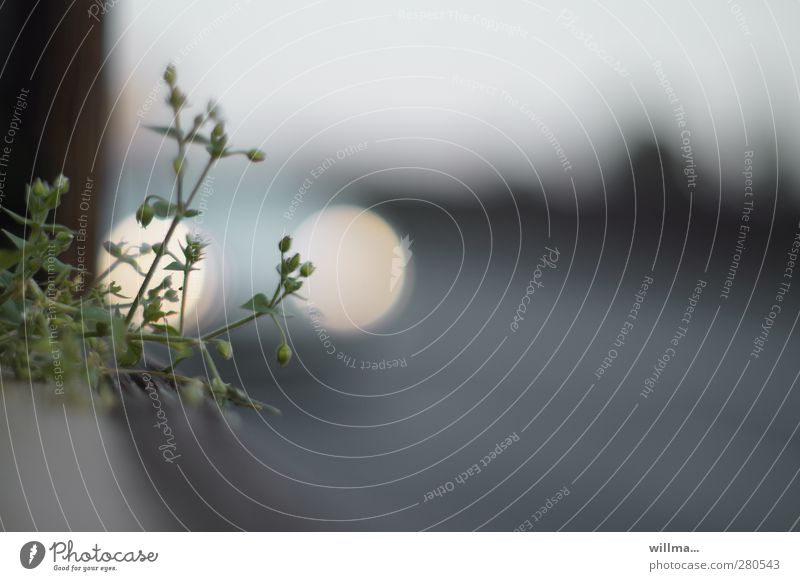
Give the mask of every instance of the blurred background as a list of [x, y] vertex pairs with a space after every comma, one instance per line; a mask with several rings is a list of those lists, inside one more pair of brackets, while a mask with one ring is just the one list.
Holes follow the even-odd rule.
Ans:
[[[797, 251], [800, 84], [795, 66], [800, 47], [790, 25], [800, 14], [797, 3], [585, 2], [440, 2], [393, 6], [353, 0], [282, 5], [247, 1], [77, 1], [65, 5], [1, 6], [4, 50], [0, 134], [12, 128], [23, 89], [26, 106], [18, 118], [2, 204], [20, 209], [22, 186], [33, 176], [67, 172], [74, 188], [61, 219], [86, 229], [86, 268], [104, 268], [103, 240], [156, 241], [157, 227], [142, 233], [131, 217], [147, 195], [172, 196], [174, 144], [145, 127], [171, 123], [163, 67], [172, 62], [191, 104], [203, 110], [211, 98], [220, 102], [232, 144], [266, 151], [264, 164], [233, 157], [214, 168], [198, 189], [200, 214], [186, 225], [213, 242], [191, 306], [198, 333], [239, 317], [244, 300], [275, 287], [278, 239], [286, 233], [318, 267], [301, 300], [285, 306], [294, 362], [282, 369], [273, 361], [277, 338], [269, 320], [231, 334], [235, 357], [223, 370], [253, 396], [283, 409], [282, 417], [191, 408], [168, 397], [182, 457], [176, 465], [163, 462], [142, 395], [126, 391], [126, 404], [111, 417], [74, 411], [77, 446], [60, 454], [71, 412], [4, 401], [7, 442], [0, 444], [4, 465], [17, 467], [2, 479], [1, 521], [6, 529], [50, 528], [328, 530], [790, 530], [800, 522], [800, 455], [795, 327], [800, 307], [793, 277]], [[190, 158], [189, 177], [199, 174], [205, 155], [201, 148]], [[27, 433], [42, 421], [51, 437]]]

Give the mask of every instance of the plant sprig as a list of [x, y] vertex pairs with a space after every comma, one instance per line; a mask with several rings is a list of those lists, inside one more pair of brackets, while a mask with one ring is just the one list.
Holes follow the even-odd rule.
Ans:
[[[293, 357], [279, 318], [279, 303], [296, 294], [315, 267], [309, 262], [302, 262], [299, 254], [288, 255], [293, 241], [286, 235], [279, 242], [278, 284], [270, 297], [260, 292], [241, 305], [248, 315], [200, 336], [186, 335], [186, 303], [191, 274], [203, 260], [208, 242], [194, 234], [188, 234], [176, 253], [169, 246], [182, 220], [200, 214], [191, 206], [210, 170], [220, 159], [241, 154], [253, 162], [263, 161], [266, 155], [258, 149], [234, 150], [229, 147], [225, 124], [213, 102], [184, 129], [183, 119], [188, 108], [186, 95], [179, 89], [175, 67], [168, 66], [163, 76], [170, 90], [167, 100], [174, 116], [170, 126], [148, 128], [176, 141], [177, 153], [172, 165], [175, 176], [174, 199], [148, 194], [136, 212], [137, 222], [145, 229], [154, 220], [171, 220], [161, 243], [134, 246], [121, 242], [103, 244], [113, 261], [84, 291], [85, 273], [57, 259], [71, 245], [75, 233], [64, 226], [46, 222], [70, 188], [68, 179], [59, 175], [52, 184], [37, 179], [26, 188], [27, 216], [2, 209], [26, 229], [24, 239], [4, 230], [14, 247], [0, 251], [0, 364], [20, 377], [53, 383], [59, 391], [81, 379], [103, 395], [114, 389], [118, 374], [150, 373], [168, 380], [182, 394], [201, 390], [221, 404], [227, 402], [278, 413], [276, 408], [251, 399], [245, 391], [223, 380], [214, 358], [232, 359], [233, 349], [227, 337], [231, 331], [268, 315], [281, 335], [275, 358], [282, 367]], [[190, 145], [204, 145], [209, 156], [188, 194], [185, 185]], [[142, 279], [134, 297], [124, 297], [114, 276], [121, 264], [130, 266]], [[146, 345], [169, 350], [171, 365], [164, 370], [146, 370], [141, 367]], [[176, 372], [177, 365], [199, 352], [208, 377], [190, 377]], [[163, 270], [172, 271], [181, 279], [177, 289], [170, 274], [157, 283], [153, 280], [164, 257], [173, 259]], [[139, 260], [152, 254], [154, 259], [146, 270], [140, 267]], [[114, 304], [113, 298], [131, 301], [124, 304]], [[177, 328], [169, 322], [176, 315]]]

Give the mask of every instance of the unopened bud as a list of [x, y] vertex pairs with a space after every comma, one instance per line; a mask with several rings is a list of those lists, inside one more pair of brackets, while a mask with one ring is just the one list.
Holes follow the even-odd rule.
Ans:
[[54, 185], [54, 189], [58, 191], [59, 194], [64, 194], [69, 190], [70, 182], [68, 178], [61, 173], [56, 179]]
[[231, 342], [226, 341], [218, 341], [216, 344], [216, 349], [219, 355], [226, 359], [231, 359], [233, 355]]
[[63, 231], [59, 231], [55, 237], [56, 241], [62, 245], [68, 245], [72, 242], [73, 238], [73, 234], [69, 232]]
[[300, 272], [301, 276], [305, 277], [309, 277], [314, 272], [315, 268], [312, 262], [306, 262], [300, 266]]
[[31, 190], [34, 196], [39, 197], [44, 197], [48, 195], [49, 189], [41, 179], [37, 178], [33, 183], [31, 187]]
[[282, 238], [279, 243], [279, 250], [283, 253], [288, 252], [291, 247], [292, 238], [287, 235]]
[[169, 99], [169, 104], [174, 108], [181, 108], [185, 103], [186, 97], [177, 87], [173, 87]]
[[293, 272], [297, 269], [300, 264], [300, 255], [296, 252], [287, 262], [288, 272]]
[[289, 362], [292, 356], [292, 352], [290, 348], [286, 343], [282, 343], [278, 348], [276, 354], [278, 363], [281, 367], [286, 366]]
[[154, 210], [148, 203], [143, 203], [139, 208], [136, 213], [136, 218], [137, 222], [141, 224], [145, 229], [152, 220], [155, 214]]
[[260, 150], [256, 149], [250, 149], [246, 154], [248, 158], [251, 162], [261, 162], [265, 160], [266, 156], [264, 152]]
[[172, 86], [176, 83], [177, 75], [175, 65], [171, 64], [166, 67], [163, 77], [165, 81], [168, 85]]
[[303, 283], [292, 277], [286, 279], [284, 283], [284, 287], [287, 293], [290, 294], [295, 292], [301, 288]]

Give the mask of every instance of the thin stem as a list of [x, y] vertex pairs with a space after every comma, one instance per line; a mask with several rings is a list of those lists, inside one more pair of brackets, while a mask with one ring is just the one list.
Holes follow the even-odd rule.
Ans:
[[89, 291], [93, 288], [103, 279], [107, 276], [117, 267], [121, 264], [121, 259], [116, 259], [108, 268], [95, 278], [91, 285]]
[[286, 276], [283, 272], [284, 255], [285, 253], [281, 250], [280, 263], [280, 279], [274, 294], [270, 303], [270, 307], [275, 305], [286, 277]]
[[208, 341], [216, 337], [224, 334], [234, 329], [244, 325], [262, 316], [267, 313], [254, 313], [235, 322], [221, 327], [201, 337], [201, 341]]
[[118, 373], [135, 374], [141, 374], [145, 373], [149, 375], [153, 375], [170, 379], [177, 381], [189, 382], [193, 379], [187, 376], [170, 372], [166, 372], [154, 370], [146, 370], [130, 368], [105, 368], [101, 370], [105, 374], [114, 374]]
[[[133, 318], [141, 300], [145, 293], [157, 269], [159, 263], [164, 254], [166, 254], [166, 249], [178, 225], [183, 217], [183, 208], [179, 208], [175, 215], [162, 243], [137, 293], [125, 318], [126, 324], [130, 324]], [[198, 180], [188, 198], [184, 208], [188, 208], [217, 158], [211, 157], [205, 166]]]
[[186, 201], [185, 208], [183, 209], [188, 209], [204, 181], [208, 173], [213, 165], [218, 159], [214, 157], [210, 157], [203, 170], [198, 180], [195, 184], [189, 196]]
[[174, 107], [174, 121], [177, 137], [178, 135], [178, 148], [179, 170], [181, 171], [176, 172], [177, 199], [179, 212], [183, 210], [183, 181], [184, 175], [185, 147], [186, 141], [183, 135], [180, 123], [180, 107]]
[[132, 340], [136, 340], [160, 343], [189, 343], [193, 345], [198, 345], [199, 341], [198, 339], [186, 337], [180, 337], [148, 333], [137, 333], [128, 333], [128, 338]]
[[[219, 383], [224, 385], [224, 382], [217, 368], [212, 356], [206, 347], [202, 342], [199, 347], [208, 368], [211, 373], [212, 377], [218, 381]], [[212, 387], [212, 394], [213, 392], [213, 385]]]
[[189, 276], [191, 270], [188, 260], [186, 267], [184, 271], [184, 275], [182, 288], [182, 292], [180, 304], [180, 312], [179, 325], [178, 329], [181, 334], [183, 333], [185, 316], [185, 309], [188, 286]]
[[270, 317], [271, 317], [275, 325], [279, 331], [281, 336], [282, 344], [287, 344], [285, 333], [282, 327], [279, 323], [275, 315], [271, 313], [270, 312]]
[[162, 256], [165, 254], [164, 249], [171, 239], [181, 219], [180, 214], [176, 214], [165, 236], [164, 240], [151, 265], [147, 272], [143, 281], [137, 293], [125, 318], [126, 325], [131, 323], [139, 304], [151, 281], [156, 271]]
[[[268, 313], [254, 313], [235, 322], [221, 327], [202, 336], [200, 341], [208, 341], [244, 325], [265, 315]], [[286, 295], [280, 296], [281, 288], [283, 288], [283, 281], [280, 281], [269, 304], [270, 308], [277, 306], [282, 300], [286, 298]], [[276, 325], [278, 324], [274, 316], [270, 313]], [[278, 325], [282, 336], [284, 330]], [[281, 253], [281, 261], [283, 261], [283, 253]]]

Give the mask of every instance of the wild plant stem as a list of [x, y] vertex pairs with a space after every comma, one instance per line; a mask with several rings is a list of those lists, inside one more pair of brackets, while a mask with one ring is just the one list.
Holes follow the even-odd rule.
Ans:
[[90, 291], [93, 288], [101, 281], [112, 272], [115, 268], [121, 264], [121, 259], [116, 259], [108, 268], [95, 278], [90, 287]]
[[270, 317], [271, 317], [281, 336], [282, 344], [286, 344], [287, 343], [286, 338], [284, 331], [282, 327], [279, 323], [276, 317], [273, 313], [270, 313]]
[[130, 324], [133, 318], [141, 300], [147, 290], [156, 271], [159, 263], [164, 254], [166, 254], [166, 249], [178, 225], [183, 217], [184, 210], [189, 208], [196, 194], [217, 158], [211, 157], [206, 164], [197, 182], [193, 188], [186, 202], [185, 206], [179, 206], [170, 226], [160, 247], [137, 293], [125, 318], [126, 324]]
[[192, 381], [192, 378], [184, 375], [168, 372], [153, 370], [146, 370], [130, 368], [106, 368], [102, 370], [104, 374], [114, 374], [118, 373], [137, 374], [145, 373], [149, 375], [153, 375], [170, 379], [177, 381], [187, 382]]
[[125, 318], [125, 323], [130, 324], [134, 316], [139, 304], [151, 281], [154, 275], [162, 256], [165, 254], [164, 249], [171, 239], [181, 219], [181, 214], [176, 214], [166, 234], [162, 245], [156, 253], [155, 257], [132, 303]]
[[281, 265], [280, 280], [270, 303], [270, 306], [274, 306], [278, 298], [285, 279], [285, 276], [283, 272], [284, 256], [285, 252], [281, 251], [281, 259], [279, 264]]
[[185, 150], [186, 141], [183, 135], [180, 123], [180, 107], [174, 107], [174, 121], [177, 137], [178, 135], [178, 148], [179, 170], [176, 174], [177, 203], [179, 211], [181, 211], [183, 207], [183, 186], [184, 172]]
[[202, 342], [200, 345], [200, 349], [207, 366], [213, 378], [217, 380], [221, 383], [224, 383], [213, 359], [210, 353], [206, 347]]
[[205, 335], [200, 339], [203, 341], [207, 341], [224, 334], [234, 329], [242, 326], [256, 319], [265, 314], [266, 313], [255, 313], [234, 322], [219, 328]]
[[179, 331], [183, 335], [185, 313], [185, 309], [188, 286], [189, 277], [191, 270], [187, 260], [187, 265], [184, 271], [184, 275], [182, 288], [181, 303], [180, 308]]
[[137, 332], [128, 334], [128, 338], [132, 340], [145, 341], [160, 343], [189, 343], [196, 346], [199, 342], [198, 339], [180, 336], [180, 337], [166, 335], [154, 334]]
[[[255, 313], [256, 312], [235, 322], [223, 326], [201, 337], [201, 341], [207, 341], [224, 334], [234, 329], [244, 325], [268, 313]], [[269, 306], [271, 308], [277, 305], [284, 297], [282, 296], [279, 297], [282, 286], [282, 280], [278, 285]], [[283, 332], [278, 324], [279, 329]]]

